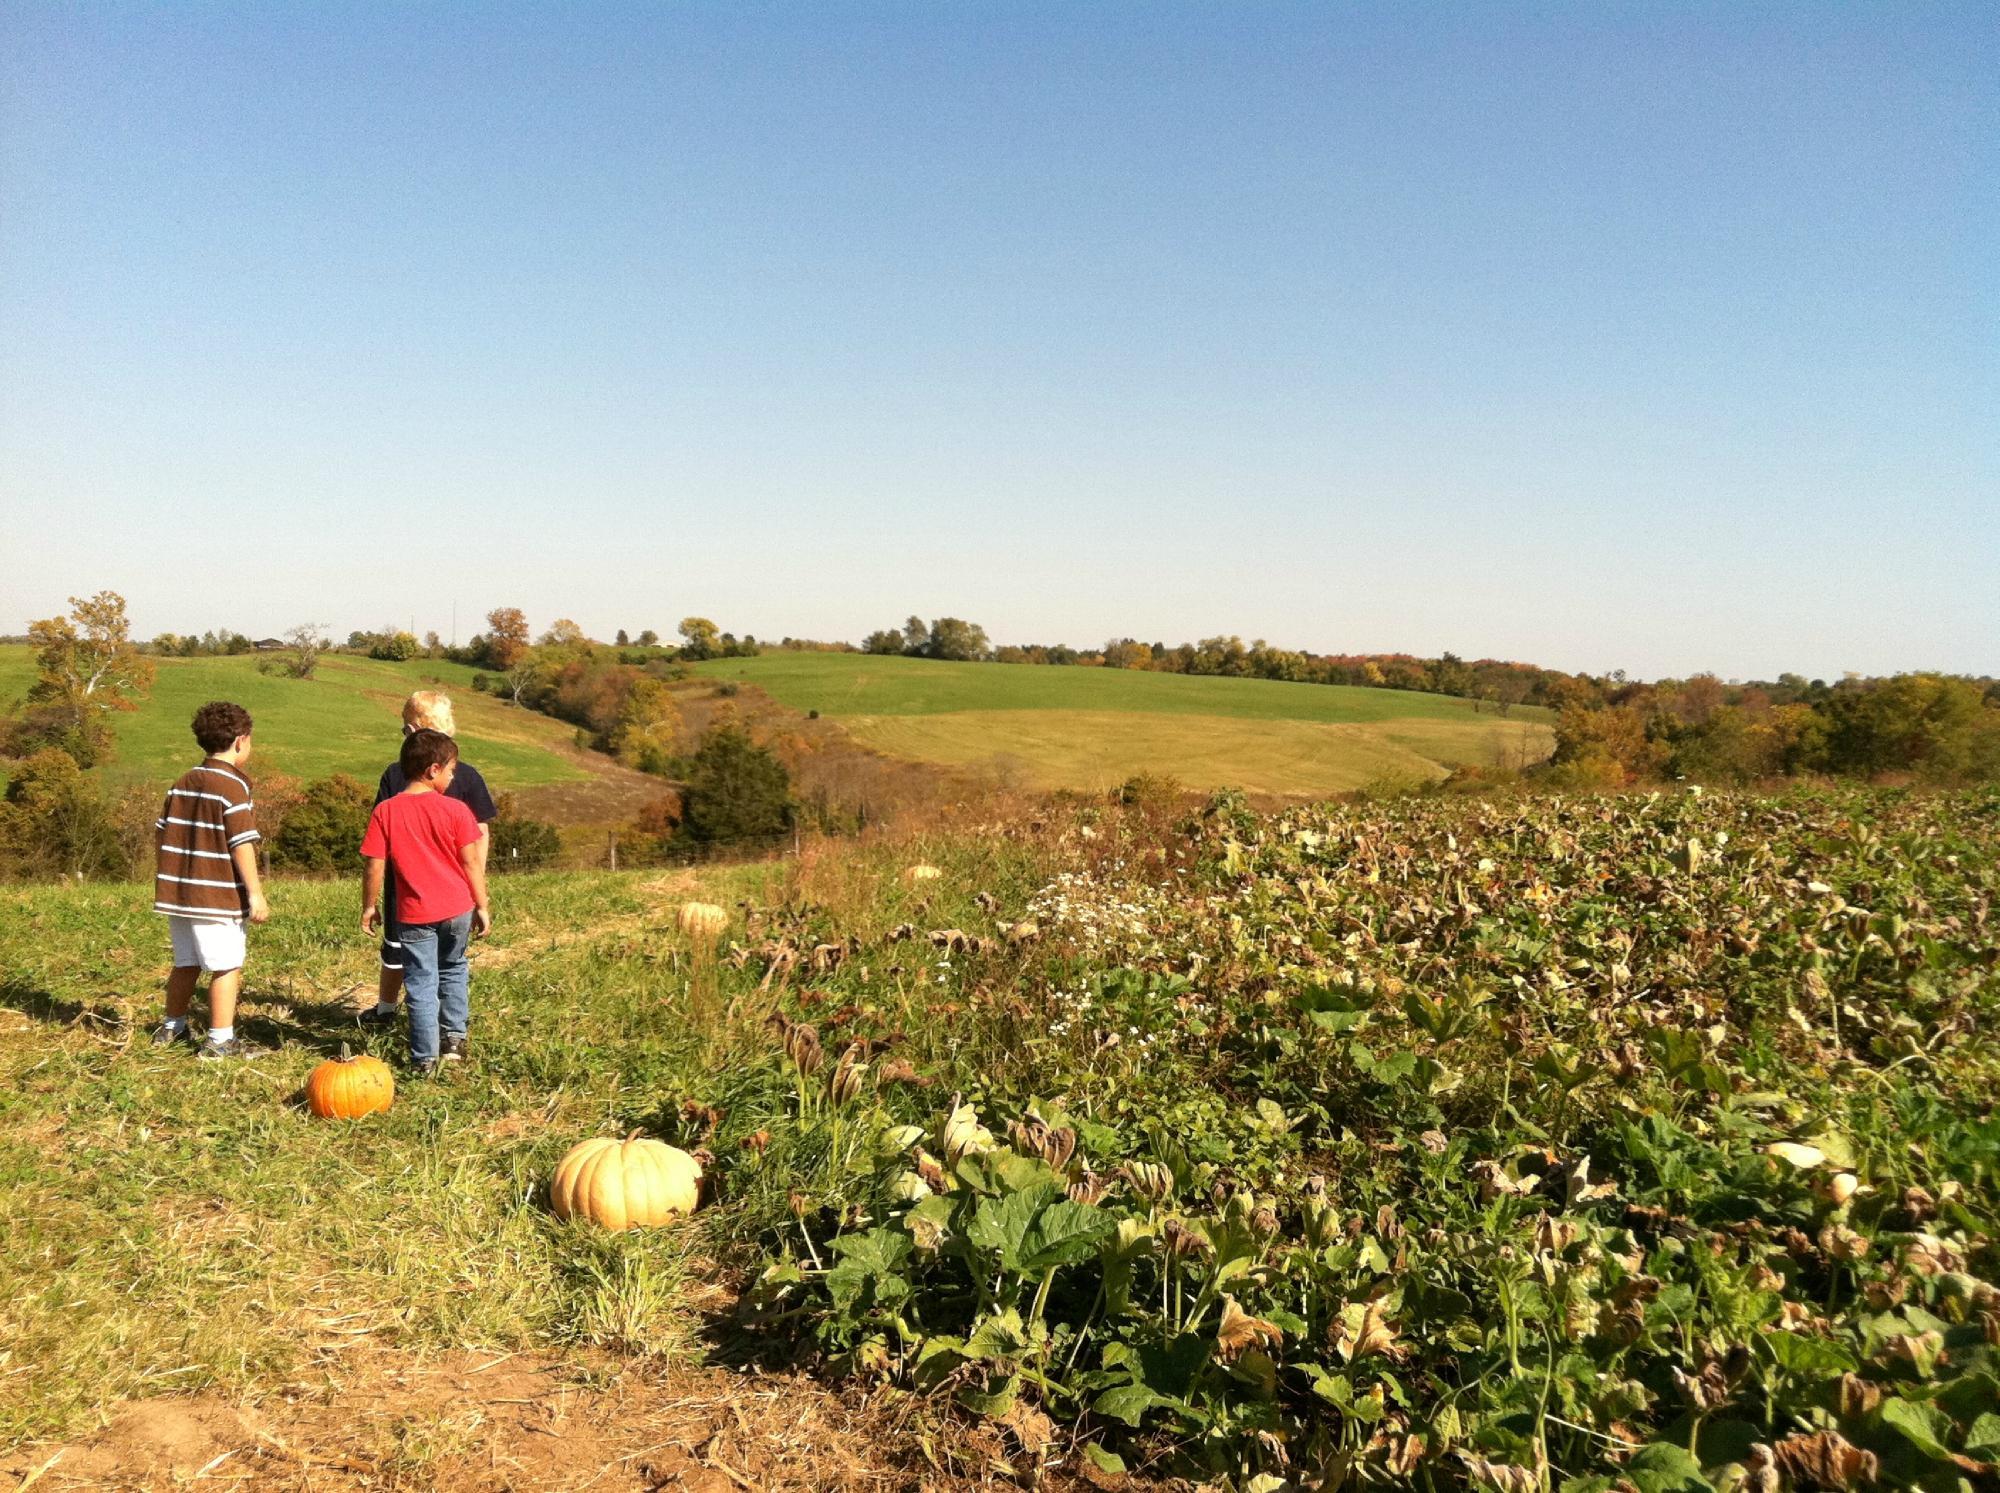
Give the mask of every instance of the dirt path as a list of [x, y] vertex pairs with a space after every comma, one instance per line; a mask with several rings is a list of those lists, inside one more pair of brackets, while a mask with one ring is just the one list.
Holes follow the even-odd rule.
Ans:
[[728, 1493], [741, 1489], [914, 1489], [975, 1487], [985, 1480], [951, 1475], [926, 1465], [903, 1412], [793, 1377], [703, 1368], [648, 1370], [616, 1362], [458, 1352], [429, 1360], [389, 1353], [332, 1356], [301, 1378], [240, 1404], [216, 1395], [148, 1399], [117, 1406], [98, 1433], [67, 1444], [26, 1446], [0, 1459], [0, 1489], [152, 1489], [201, 1485], [253, 1490], [449, 1489], [480, 1493], [502, 1490], [687, 1490]]

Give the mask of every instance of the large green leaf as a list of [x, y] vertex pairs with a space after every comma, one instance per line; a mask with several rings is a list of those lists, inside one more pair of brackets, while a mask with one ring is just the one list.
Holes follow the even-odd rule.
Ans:
[[1990, 1460], [2000, 1457], [2000, 1413], [1987, 1412], [1978, 1416], [1973, 1422], [1967, 1434], [1966, 1445], [1968, 1451]]
[[1020, 1243], [1018, 1268], [1029, 1273], [1037, 1273], [1088, 1258], [1096, 1252], [1099, 1241], [1116, 1228], [1116, 1219], [1093, 1206], [1062, 1200], [1050, 1204], [1035, 1217]]
[[905, 1299], [910, 1293], [910, 1283], [898, 1272], [913, 1250], [911, 1238], [900, 1230], [881, 1226], [861, 1234], [843, 1236], [832, 1241], [830, 1247], [841, 1259], [826, 1275], [825, 1285], [835, 1305], [843, 1310], [851, 1309], [869, 1295], [877, 1305], [892, 1305]]
[[1924, 1455], [1937, 1460], [1947, 1460], [1951, 1454], [1943, 1439], [1950, 1434], [1950, 1421], [1936, 1407], [1899, 1397], [1891, 1397], [1882, 1402], [1878, 1413], [1882, 1424], [1893, 1429]]
[[1759, 1340], [1781, 1367], [1795, 1374], [1822, 1374], [1835, 1376], [1856, 1366], [1856, 1359], [1848, 1349], [1835, 1341], [1791, 1332], [1774, 1331], [1765, 1334]]
[[873, 1273], [888, 1273], [898, 1271], [907, 1261], [914, 1247], [908, 1234], [887, 1226], [879, 1226], [863, 1233], [843, 1235], [830, 1242], [829, 1249], [855, 1270]]
[[1051, 1184], [1042, 1184], [981, 1200], [966, 1228], [965, 1237], [974, 1247], [997, 1254], [1002, 1268], [1015, 1273], [1022, 1270], [1023, 1247], [1038, 1215], [1058, 1193]]
[[1175, 1403], [1170, 1397], [1158, 1394], [1143, 1385], [1125, 1385], [1106, 1390], [1092, 1402], [1094, 1413], [1119, 1420], [1130, 1426], [1139, 1427], [1145, 1413], [1150, 1409]]
[[1640, 1493], [1713, 1493], [1713, 1487], [1693, 1457], [1682, 1447], [1666, 1442], [1655, 1442], [1635, 1453], [1625, 1466], [1625, 1476]]
[[1031, 1334], [1024, 1325], [1019, 1310], [1008, 1308], [981, 1320], [966, 1339], [965, 1350], [971, 1357], [1012, 1360], [1024, 1355], [1042, 1334]]

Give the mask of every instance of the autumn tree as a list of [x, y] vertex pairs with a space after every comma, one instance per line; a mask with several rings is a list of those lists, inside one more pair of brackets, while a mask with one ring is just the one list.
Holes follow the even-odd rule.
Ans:
[[29, 640], [36, 653], [38, 676], [27, 695], [31, 716], [37, 716], [48, 728], [42, 734], [86, 768], [108, 757], [111, 745], [110, 712], [134, 710], [151, 685], [155, 666], [132, 642], [124, 597], [107, 589], [89, 598], [70, 598], [70, 615], [30, 623]]
[[524, 611], [514, 607], [501, 607], [487, 613], [487, 628], [483, 645], [484, 663], [503, 672], [511, 669], [520, 655], [530, 648], [530, 630]]
[[623, 764], [643, 771], [663, 774], [668, 772], [680, 727], [679, 711], [665, 683], [642, 674], [631, 681], [618, 710], [616, 721], [609, 734], [608, 746]]
[[1560, 712], [1555, 730], [1555, 750], [1551, 761], [1558, 767], [1570, 767], [1575, 781], [1613, 787], [1656, 776], [1666, 762], [1667, 748], [1647, 736], [1645, 716], [1635, 706], [1625, 705], [1594, 709], [1572, 704]]
[[537, 650], [524, 646], [514, 651], [509, 663], [501, 672], [510, 701], [517, 706], [523, 704], [522, 695], [539, 682], [544, 674], [544, 662]]
[[552, 624], [539, 641], [542, 647], [565, 647], [585, 643], [587, 639], [579, 624], [569, 618], [559, 618]]
[[659, 636], [656, 630], [647, 627], [639, 633], [636, 640], [638, 646], [650, 648], [659, 646]]
[[713, 621], [700, 617], [687, 617], [680, 622], [678, 631], [683, 640], [681, 651], [683, 657], [692, 661], [706, 660], [717, 656], [721, 648], [720, 628]]
[[1905, 771], [1939, 781], [1981, 777], [1994, 771], [1996, 739], [2000, 739], [2000, 713], [1986, 703], [1982, 689], [1972, 681], [1929, 673], [1915, 673], [1874, 680], [1844, 681], [1834, 688], [1826, 704], [1828, 765], [1836, 771], [1858, 775]]
[[129, 853], [122, 844], [115, 812], [93, 779], [87, 777], [71, 753], [51, 747], [32, 755], [14, 771], [4, 795], [0, 795], [0, 863], [32, 873], [69, 876], [125, 874], [129, 869]]

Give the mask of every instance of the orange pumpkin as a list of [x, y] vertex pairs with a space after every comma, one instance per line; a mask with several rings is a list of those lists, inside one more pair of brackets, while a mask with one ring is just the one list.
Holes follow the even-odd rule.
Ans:
[[369, 1054], [353, 1056], [344, 1043], [338, 1058], [321, 1062], [308, 1077], [304, 1091], [310, 1111], [319, 1118], [357, 1119], [392, 1107], [395, 1080], [388, 1064]]
[[602, 1137], [584, 1141], [570, 1150], [559, 1164], [551, 1188], [552, 1208], [559, 1218], [585, 1217], [612, 1231], [668, 1222], [677, 1215], [693, 1212], [699, 1200], [701, 1165], [688, 1153], [653, 1139], [639, 1139], [637, 1131], [623, 1141]]

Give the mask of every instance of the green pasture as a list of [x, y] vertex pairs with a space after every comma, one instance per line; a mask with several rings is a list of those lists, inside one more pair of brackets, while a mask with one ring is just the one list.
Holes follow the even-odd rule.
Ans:
[[[195, 709], [211, 699], [232, 699], [249, 709], [256, 721], [256, 771], [278, 771], [310, 781], [340, 771], [371, 781], [393, 754], [399, 739], [401, 702], [413, 689], [440, 688], [451, 692], [466, 757], [492, 780], [511, 789], [577, 781], [591, 774], [567, 752], [573, 728], [472, 692], [470, 667], [435, 659], [396, 663], [346, 656], [326, 656], [311, 681], [258, 672], [259, 655], [213, 658], [159, 659], [153, 689], [137, 710], [116, 715], [117, 754], [106, 770], [112, 781], [147, 783], [170, 779], [197, 755], [188, 726]], [[35, 677], [28, 648], [0, 646], [0, 705], [13, 705]]]
[[1227, 785], [1281, 797], [1320, 797], [1379, 782], [1434, 780], [1460, 765], [1517, 768], [1545, 759], [1553, 744], [1546, 710], [1518, 708], [1505, 719], [1455, 697], [1382, 689], [1073, 667], [954, 663], [848, 654], [777, 653], [701, 664], [699, 674], [756, 685], [786, 706], [838, 719], [860, 742], [894, 756], [997, 771], [1032, 787], [1097, 789], [1142, 773], [1167, 774], [1199, 789]]
[[[1091, 710], [1336, 723], [1366, 723], [1410, 718], [1486, 720], [1468, 700], [1408, 691], [1083, 667], [955, 663], [890, 656], [805, 652], [772, 652], [752, 658], [718, 660], [696, 666], [698, 674], [756, 684], [784, 705], [837, 717], [936, 714], [966, 711]], [[1516, 719], [1548, 719], [1546, 711], [1516, 708]]]

